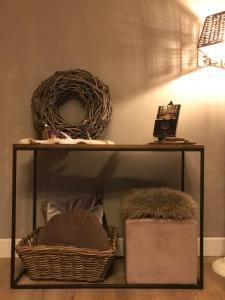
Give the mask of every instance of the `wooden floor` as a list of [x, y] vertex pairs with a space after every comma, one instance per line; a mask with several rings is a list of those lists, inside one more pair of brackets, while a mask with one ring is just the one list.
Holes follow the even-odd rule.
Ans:
[[49, 289], [25, 289], [27, 290], [10, 289], [9, 287], [10, 259], [0, 259], [0, 300], [44, 300], [86, 300], [115, 300], [119, 299], [124, 300], [194, 300], [225, 300], [225, 278], [218, 275], [213, 272], [211, 266], [212, 262], [215, 258], [209, 257], [205, 259], [205, 288], [202, 290], [190, 289], [192, 290], [172, 289]]

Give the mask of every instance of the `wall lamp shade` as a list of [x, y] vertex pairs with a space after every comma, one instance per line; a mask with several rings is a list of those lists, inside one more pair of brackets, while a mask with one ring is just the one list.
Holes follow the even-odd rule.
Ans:
[[225, 68], [225, 11], [207, 16], [205, 20], [204, 24], [198, 43], [199, 54], [198, 59], [198, 63], [200, 67], [210, 65], [221, 67]]

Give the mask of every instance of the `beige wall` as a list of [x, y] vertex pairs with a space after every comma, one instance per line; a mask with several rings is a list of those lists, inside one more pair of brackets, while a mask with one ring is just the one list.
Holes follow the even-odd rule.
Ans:
[[[24, 0], [16, 1], [0, 0], [1, 70], [0, 78], [1, 82], [1, 125], [0, 178], [0, 223], [0, 238], [9, 237], [11, 217], [11, 145], [21, 138], [35, 135], [32, 124], [30, 101], [33, 92], [41, 82], [57, 71], [79, 68], [87, 69], [110, 86], [113, 104], [113, 113], [110, 125], [103, 136], [117, 143], [146, 143], [152, 140], [154, 121], [158, 105], [166, 104], [171, 100], [182, 105], [177, 135], [206, 145], [205, 199], [206, 203], [206, 236], [224, 236], [225, 231], [224, 216], [225, 207], [224, 190], [225, 171], [224, 154], [224, 100], [225, 92], [222, 88], [225, 77], [223, 70], [213, 69], [196, 70], [196, 41], [198, 33], [198, 19], [178, 2], [171, 0], [81, 0], [39, 0]], [[91, 191], [100, 186], [104, 187], [106, 195], [106, 206], [109, 222], [117, 224], [120, 218], [119, 213], [118, 193], [127, 187], [157, 184], [179, 187], [179, 159], [176, 155], [154, 154], [118, 154], [108, 153], [103, 156], [96, 154], [74, 156], [63, 154], [57, 157], [45, 155], [41, 157], [39, 167], [42, 174], [39, 178], [39, 199], [72, 196], [75, 191]], [[31, 192], [29, 188], [31, 184], [30, 170], [31, 156], [22, 154], [19, 161], [20, 167], [18, 186], [19, 203], [17, 212], [20, 217], [18, 221], [19, 235], [30, 225]], [[187, 172], [186, 183], [187, 189], [197, 200], [198, 157], [192, 155], [187, 158]]]

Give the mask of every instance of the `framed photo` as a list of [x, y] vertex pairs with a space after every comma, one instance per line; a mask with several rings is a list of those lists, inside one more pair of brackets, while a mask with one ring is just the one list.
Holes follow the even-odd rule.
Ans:
[[181, 105], [179, 104], [174, 104], [171, 100], [168, 105], [164, 106], [159, 106], [158, 108], [157, 117], [156, 117], [154, 129], [153, 136], [162, 138], [167, 137], [175, 137], [176, 135], [177, 124]]

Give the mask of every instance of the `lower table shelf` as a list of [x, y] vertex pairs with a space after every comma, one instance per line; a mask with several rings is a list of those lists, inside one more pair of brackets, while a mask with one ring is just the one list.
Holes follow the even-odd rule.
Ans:
[[182, 289], [182, 288], [186, 289], [190, 288], [191, 289], [198, 289], [202, 288], [200, 281], [197, 282], [197, 284], [165, 284], [127, 284], [126, 282], [124, 268], [124, 258], [119, 257], [114, 260], [113, 267], [109, 272], [107, 276], [103, 282], [88, 283], [86, 282], [64, 281], [57, 281], [53, 280], [49, 281], [43, 280], [30, 280], [26, 272], [22, 268], [22, 263], [18, 258], [17, 262], [17, 266], [21, 271], [17, 276], [17, 280], [15, 280], [13, 288], [20, 289], [36, 289], [43, 288], [48, 289], [55, 288], [59, 289], [72, 288], [177, 288]]

